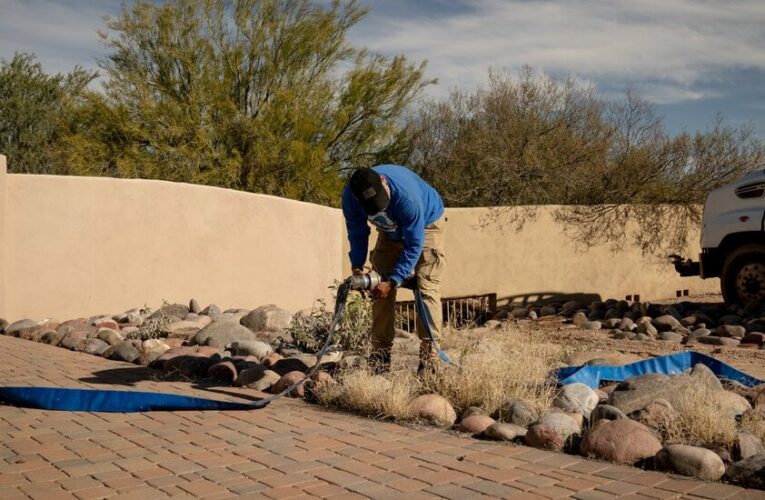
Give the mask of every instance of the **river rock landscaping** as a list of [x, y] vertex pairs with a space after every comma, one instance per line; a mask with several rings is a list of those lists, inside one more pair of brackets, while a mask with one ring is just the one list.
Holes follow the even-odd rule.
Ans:
[[[505, 441], [714, 481], [721, 480], [765, 490], [765, 384], [750, 388], [719, 380], [706, 366], [699, 364], [683, 375], [646, 375], [592, 389], [580, 383], [557, 388], [549, 373], [557, 367], [587, 364], [625, 364], [658, 354], [690, 348], [717, 355], [747, 372], [753, 365], [762, 371], [751, 373], [761, 379], [765, 370], [765, 310], [689, 301], [666, 305], [610, 300], [584, 304], [572, 301], [558, 304], [510, 305], [481, 327], [459, 330], [447, 328], [442, 344], [446, 352], [461, 365], [458, 369], [443, 364], [419, 378], [414, 375], [418, 342], [412, 335], [397, 332], [392, 372], [378, 376], [367, 370], [365, 336], [357, 334], [368, 322], [368, 313], [356, 302], [337, 347], [318, 360], [315, 347], [325, 338], [329, 312], [321, 308], [293, 313], [270, 304], [254, 309], [221, 309], [213, 304], [203, 308], [194, 299], [188, 304], [167, 304], [155, 311], [137, 308], [123, 313], [62, 321], [23, 319], [10, 323], [0, 318], [0, 333], [103, 357], [156, 368], [159, 379], [180, 377], [276, 394], [302, 379], [320, 362], [319, 370], [289, 396], [380, 418], [427, 423], [483, 439]], [[742, 351], [747, 361], [738, 364]]]

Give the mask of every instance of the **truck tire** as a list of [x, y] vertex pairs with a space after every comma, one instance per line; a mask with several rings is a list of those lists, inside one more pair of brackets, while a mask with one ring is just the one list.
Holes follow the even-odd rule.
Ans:
[[721, 275], [721, 287], [724, 300], [726, 304], [748, 305], [752, 304], [765, 303], [765, 244], [749, 244], [736, 249], [728, 255], [723, 265]]

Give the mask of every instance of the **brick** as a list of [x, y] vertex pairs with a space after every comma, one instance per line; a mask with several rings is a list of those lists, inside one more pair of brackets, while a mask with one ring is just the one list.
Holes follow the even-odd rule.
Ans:
[[431, 485], [422, 481], [411, 479], [402, 479], [386, 484], [390, 487], [400, 491], [406, 492], [410, 492], [414, 491], [421, 490]]
[[463, 487], [494, 497], [505, 498], [518, 493], [519, 489], [489, 481], [481, 480], [465, 483]]
[[[720, 483], [711, 483], [707, 484], [704, 484], [694, 489], [690, 490], [690, 496], [713, 499], [720, 499], [736, 497], [740, 491], [740, 488]], [[765, 493], [762, 494], [765, 498]]]

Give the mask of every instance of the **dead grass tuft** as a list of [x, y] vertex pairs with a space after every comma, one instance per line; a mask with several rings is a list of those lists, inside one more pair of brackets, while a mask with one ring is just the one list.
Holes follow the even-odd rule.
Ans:
[[459, 370], [439, 364], [437, 371], [423, 379], [424, 392], [433, 392], [443, 395], [452, 403], [459, 414], [470, 406], [479, 406], [489, 413], [501, 413], [502, 408], [515, 399], [523, 399], [543, 409], [549, 407], [555, 390], [548, 378], [550, 371], [558, 365], [564, 354], [560, 346], [538, 341], [518, 331], [505, 331], [493, 336], [476, 339], [468, 332], [453, 331], [445, 334], [443, 345], [456, 356], [460, 365]]
[[325, 387], [317, 395], [318, 402], [327, 406], [340, 408], [352, 411], [376, 418], [402, 420], [408, 419], [408, 406], [418, 385], [412, 374], [404, 370], [393, 371], [384, 376], [374, 375], [366, 370], [355, 369], [341, 374], [339, 383]]
[[661, 424], [659, 429], [664, 437], [665, 441], [705, 447], [721, 446], [730, 449], [735, 441], [737, 430], [737, 424], [735, 418], [726, 416], [719, 406], [714, 398], [709, 396], [709, 389], [700, 386], [692, 389], [676, 404], [677, 415], [673, 418], [667, 418]]
[[754, 410], [756, 411], [749, 411], [744, 414], [741, 419], [740, 426], [741, 431], [750, 433], [759, 438], [765, 443], [765, 416], [761, 412]]

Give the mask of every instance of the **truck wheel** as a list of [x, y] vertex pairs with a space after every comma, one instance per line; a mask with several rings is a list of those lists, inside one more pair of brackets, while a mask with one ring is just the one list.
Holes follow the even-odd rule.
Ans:
[[759, 244], [750, 244], [741, 247], [732, 252], [726, 259], [722, 269], [721, 278], [721, 285], [723, 297], [727, 304], [749, 305], [750, 304], [765, 303], [765, 245]]

